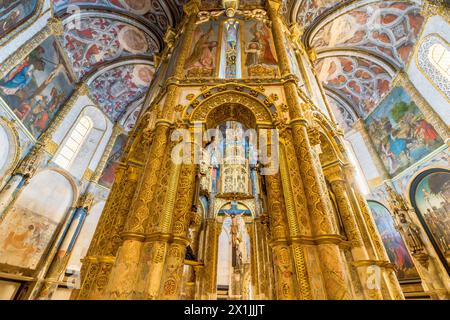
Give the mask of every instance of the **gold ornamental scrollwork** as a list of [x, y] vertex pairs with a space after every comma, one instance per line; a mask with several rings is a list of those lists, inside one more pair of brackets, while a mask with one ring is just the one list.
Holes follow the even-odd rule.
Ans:
[[226, 91], [224, 92], [215, 94], [203, 101], [199, 102], [192, 112], [190, 119], [191, 122], [206, 122], [211, 112], [218, 107], [224, 105], [237, 105], [245, 107], [252, 112], [258, 124], [272, 124], [272, 116], [270, 110], [256, 98], [241, 92], [231, 91]]

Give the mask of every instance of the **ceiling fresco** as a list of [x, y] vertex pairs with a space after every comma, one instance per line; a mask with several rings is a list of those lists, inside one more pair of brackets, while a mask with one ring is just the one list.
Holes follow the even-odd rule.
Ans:
[[134, 25], [111, 18], [95, 17], [90, 16], [81, 18], [77, 23], [69, 23], [65, 25], [65, 33], [62, 41], [64, 49], [65, 48], [74, 71], [80, 79], [94, 69], [106, 62], [121, 58], [138, 54], [152, 54], [159, 51], [159, 47], [157, 41]]
[[355, 118], [343, 104], [334, 98], [329, 95], [327, 96], [330, 107], [332, 111], [335, 116], [337, 122], [342, 129], [346, 132], [350, 131], [355, 121]]
[[319, 60], [316, 66], [319, 79], [323, 83], [325, 87], [330, 89], [348, 101], [354, 106], [358, 115], [362, 117], [366, 117], [389, 90], [391, 86], [392, 78], [383, 68], [371, 61], [358, 57], [331, 57]]
[[104, 9], [120, 12], [136, 16], [145, 21], [151, 26], [155, 26], [159, 29], [158, 31], [162, 36], [168, 27], [176, 24], [181, 17], [181, 13], [179, 10], [180, 5], [186, 1], [184, 0], [173, 1], [155, 0], [55, 0], [54, 3], [55, 12], [63, 12], [68, 11], [72, 13], [76, 11], [76, 7], [83, 9], [87, 8]]
[[135, 101], [143, 96], [147, 91], [154, 74], [154, 67], [142, 64], [129, 64], [127, 65], [119, 66], [106, 71], [102, 73], [92, 81], [89, 85], [91, 91], [90, 95], [97, 103], [113, 122], [120, 120], [122, 116], [127, 112], [127, 107]]
[[[408, 61], [424, 21], [418, 5], [408, 1], [338, 0], [283, 0], [281, 13], [288, 24], [299, 23], [305, 30], [309, 28], [306, 46], [316, 48], [320, 59], [315, 63], [317, 72], [326, 89], [333, 93], [330, 102], [340, 119], [339, 110], [346, 110], [342, 106], [343, 102], [352, 107], [352, 112], [363, 118], [369, 115], [390, 89], [393, 73], [400, 70]], [[137, 101], [147, 90], [146, 81], [135, 81], [136, 59], [152, 55], [163, 50], [163, 36], [169, 26], [175, 26], [182, 20], [183, 6], [188, 0], [54, 0], [54, 8], [59, 16], [68, 17], [67, 12], [79, 11], [77, 23], [65, 23], [65, 33], [61, 40], [72, 64], [75, 73], [79, 79], [88, 78], [92, 91], [91, 95], [112, 120], [116, 121], [127, 115], [136, 115], [133, 111], [138, 109]], [[265, 0], [240, 0], [241, 8], [265, 6]], [[200, 0], [208, 8], [221, 8], [221, 0]], [[133, 117], [128, 117], [127, 127], [132, 128]], [[343, 13], [331, 19], [335, 12]], [[154, 70], [145, 73], [152, 77]], [[383, 69], [382, 65], [390, 68], [389, 72]], [[344, 113], [344, 122], [350, 118]], [[382, 61], [378, 65], [371, 61]], [[95, 79], [90, 78], [95, 72]]]
[[[54, 0], [54, 10], [57, 15], [63, 17], [65, 34], [59, 39], [67, 54], [73, 70], [80, 81], [87, 80], [91, 91], [90, 96], [113, 122], [119, 121], [126, 129], [130, 129], [136, 120], [136, 111], [141, 106], [135, 102], [147, 92], [154, 73], [153, 67], [135, 61], [148, 56], [148, 61], [152, 60], [153, 54], [161, 52], [163, 44], [163, 36], [168, 28], [176, 26], [182, 18], [183, 11], [182, 7], [188, 0]], [[128, 121], [122, 121], [125, 116]]]
[[297, 21], [300, 25], [305, 26], [311, 25], [313, 21], [325, 12], [334, 7], [344, 2], [348, 2], [348, 0], [298, 0], [288, 0], [287, 5], [286, 5], [288, 9], [287, 13]]
[[367, 5], [353, 10], [333, 20], [327, 24], [316, 33], [310, 44], [313, 47], [317, 50], [333, 48], [355, 48], [372, 52], [380, 56], [388, 58], [399, 66], [405, 65], [408, 60], [423, 25], [424, 19], [419, 13], [421, 8], [413, 4], [402, 2], [384, 2], [384, 1]]
[[[284, 16], [287, 23], [298, 23], [305, 31], [302, 39], [306, 47], [315, 49], [319, 58], [315, 63], [316, 71], [325, 88], [340, 98], [341, 102], [345, 101], [359, 117], [365, 118], [374, 110], [382, 99], [391, 88], [392, 77], [408, 63], [424, 24], [424, 19], [420, 14], [421, 6], [415, 2], [411, 1], [339, 0], [287, 0]], [[336, 106], [339, 102], [330, 97], [330, 104]]]

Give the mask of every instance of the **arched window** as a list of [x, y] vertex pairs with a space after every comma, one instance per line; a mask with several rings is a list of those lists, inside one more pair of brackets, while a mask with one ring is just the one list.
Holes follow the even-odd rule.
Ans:
[[431, 46], [429, 51], [429, 55], [428, 57], [433, 64], [448, 78], [450, 78], [450, 50], [443, 46], [442, 44], [436, 43]]
[[443, 93], [450, 99], [450, 45], [443, 39], [436, 35], [430, 35], [425, 38], [419, 47], [417, 58], [418, 66], [427, 78]]
[[90, 132], [93, 126], [92, 120], [87, 116], [82, 116], [79, 120], [55, 158], [54, 162], [63, 168], [67, 170], [70, 166], [72, 162], [78, 154], [83, 143], [86, 139]]

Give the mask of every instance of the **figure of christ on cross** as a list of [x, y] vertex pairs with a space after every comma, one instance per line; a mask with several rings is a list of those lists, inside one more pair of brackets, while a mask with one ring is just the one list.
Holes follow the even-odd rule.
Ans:
[[231, 222], [230, 231], [232, 246], [232, 267], [239, 269], [242, 265], [242, 253], [240, 249], [240, 245], [242, 241], [242, 235], [240, 234], [238, 216], [243, 215], [249, 215], [252, 213], [248, 210], [239, 209], [236, 201], [231, 201], [231, 209], [221, 209], [218, 214], [223, 214], [231, 218]]

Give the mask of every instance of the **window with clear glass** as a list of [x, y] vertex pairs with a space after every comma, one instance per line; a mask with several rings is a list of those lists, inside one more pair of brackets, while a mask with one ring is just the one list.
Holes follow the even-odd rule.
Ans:
[[68, 170], [73, 161], [79, 152], [82, 146], [93, 126], [90, 117], [85, 116], [80, 118], [78, 122], [75, 126], [66, 140], [55, 158], [54, 162], [64, 169]]

